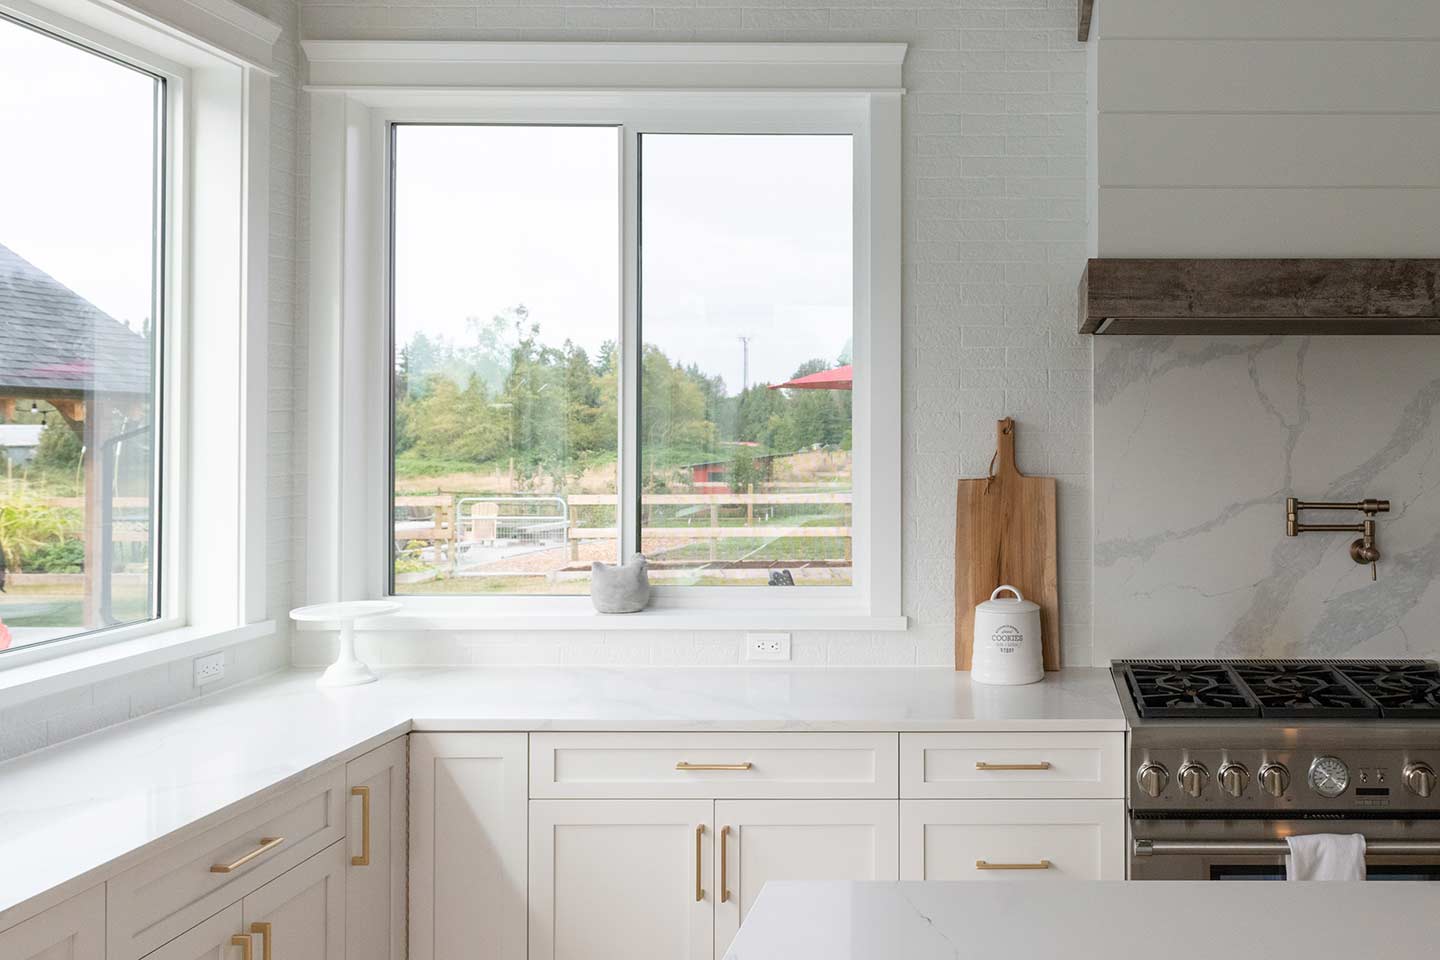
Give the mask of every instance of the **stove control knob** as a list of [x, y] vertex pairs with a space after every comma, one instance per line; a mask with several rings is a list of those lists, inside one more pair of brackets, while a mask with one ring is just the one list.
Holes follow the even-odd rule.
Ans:
[[1263, 790], [1272, 797], [1278, 798], [1283, 797], [1288, 789], [1290, 778], [1289, 770], [1282, 764], [1266, 762], [1260, 767], [1258, 775], [1260, 784]]
[[1161, 796], [1167, 787], [1169, 780], [1169, 773], [1166, 767], [1162, 764], [1147, 761], [1140, 766], [1136, 776], [1138, 786], [1145, 795], [1153, 799]]
[[1226, 762], [1219, 768], [1218, 777], [1219, 783], [1226, 794], [1233, 798], [1240, 798], [1248, 786], [1250, 779], [1249, 770], [1241, 763]]
[[1197, 762], [1187, 762], [1179, 769], [1179, 777], [1182, 791], [1190, 798], [1199, 798], [1202, 794], [1209, 779], [1210, 774], [1208, 768]]
[[1435, 770], [1426, 763], [1407, 763], [1403, 770], [1402, 778], [1405, 785], [1410, 792], [1422, 798], [1429, 798], [1435, 790], [1437, 783], [1437, 776]]

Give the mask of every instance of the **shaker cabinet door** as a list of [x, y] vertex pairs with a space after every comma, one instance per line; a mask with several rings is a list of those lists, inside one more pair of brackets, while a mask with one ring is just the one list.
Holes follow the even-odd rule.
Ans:
[[528, 762], [526, 733], [413, 733], [410, 737], [410, 960], [525, 960], [526, 928]]
[[765, 883], [771, 880], [817, 880], [892, 881], [898, 878], [898, 801], [892, 800], [741, 801], [716, 801], [717, 852], [714, 885], [716, 893], [715, 956], [722, 957]]
[[0, 932], [0, 956], [7, 960], [105, 960], [105, 890], [101, 884], [19, 924]]
[[344, 842], [338, 842], [257, 890], [242, 901], [244, 931], [253, 938], [253, 953], [256, 960], [345, 960], [345, 870], [348, 859]]
[[236, 903], [192, 928], [144, 957], [143, 960], [242, 960], [248, 945], [252, 956], [259, 956], [252, 940], [243, 933], [243, 912], [240, 904]]
[[346, 960], [404, 960], [406, 931], [407, 738], [401, 737], [347, 763], [348, 810], [346, 892]]
[[531, 803], [530, 874], [530, 960], [710, 960], [712, 955], [715, 890], [712, 883], [713, 851], [712, 802], [707, 800], [562, 800]]

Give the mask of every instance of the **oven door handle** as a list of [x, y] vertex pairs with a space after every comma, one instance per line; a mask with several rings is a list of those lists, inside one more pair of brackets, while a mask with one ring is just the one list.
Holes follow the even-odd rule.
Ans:
[[[1289, 853], [1288, 844], [1283, 840], [1245, 841], [1160, 841], [1136, 839], [1132, 850], [1136, 857], [1146, 857], [1168, 855], [1226, 856], [1285, 855]], [[1366, 855], [1385, 856], [1440, 856], [1440, 841], [1373, 840], [1366, 843]]]

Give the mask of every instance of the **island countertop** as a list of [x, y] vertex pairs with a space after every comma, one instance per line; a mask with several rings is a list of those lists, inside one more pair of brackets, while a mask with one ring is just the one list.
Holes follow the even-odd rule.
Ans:
[[1126, 722], [1107, 669], [1067, 669], [1049, 674], [1043, 682], [1017, 688], [972, 684], [969, 674], [935, 668], [516, 668], [388, 668], [377, 683], [348, 688], [317, 689], [315, 671], [291, 671], [213, 695], [0, 764], [0, 929], [36, 908], [41, 894], [50, 902], [108, 878], [158, 842], [170, 842], [251, 808], [290, 785], [318, 775], [410, 730], [441, 731], [1124, 731]]
[[863, 882], [771, 882], [764, 887], [725, 956], [725, 960], [1051, 960], [1055, 957], [1077, 960], [1213, 960], [1217, 957], [1258, 960], [1430, 956], [1434, 952], [1440, 893], [1427, 883], [1254, 883], [1134, 881], [1085, 883]]

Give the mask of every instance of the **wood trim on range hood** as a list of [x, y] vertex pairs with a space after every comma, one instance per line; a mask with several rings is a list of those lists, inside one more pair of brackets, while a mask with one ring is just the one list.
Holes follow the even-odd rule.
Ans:
[[1440, 259], [1101, 259], [1090, 259], [1079, 285], [1079, 332], [1087, 334], [1196, 335], [1203, 334], [1440, 335]]

